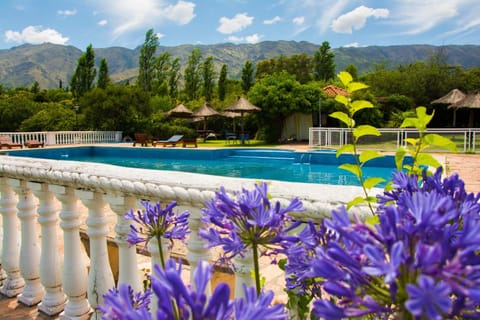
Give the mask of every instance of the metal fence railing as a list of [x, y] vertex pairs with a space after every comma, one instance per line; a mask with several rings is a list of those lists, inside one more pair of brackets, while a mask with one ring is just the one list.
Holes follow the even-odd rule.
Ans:
[[32, 140], [38, 141], [47, 145], [83, 144], [102, 143], [107, 143], [122, 142], [122, 131], [48, 131], [46, 132], [0, 132], [0, 135], [10, 137], [11, 141], [18, 144], [25, 145], [27, 141]]
[[[381, 136], [365, 136], [359, 139], [358, 144], [359, 148], [370, 149], [374, 149], [386, 151], [393, 151], [402, 146], [406, 146], [408, 138], [416, 138], [420, 135], [416, 129], [404, 128], [380, 128]], [[335, 149], [353, 141], [352, 133], [346, 128], [318, 127], [309, 128], [309, 147], [331, 148]], [[480, 147], [480, 142], [477, 137], [480, 132], [480, 128], [462, 128], [458, 129], [448, 128], [429, 128], [426, 133], [435, 133], [450, 139], [456, 144], [458, 152], [469, 153], [475, 153]], [[447, 150], [431, 149], [429, 151], [445, 151]]]

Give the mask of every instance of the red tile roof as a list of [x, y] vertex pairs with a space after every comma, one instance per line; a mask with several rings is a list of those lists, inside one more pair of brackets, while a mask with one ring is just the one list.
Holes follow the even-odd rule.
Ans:
[[345, 89], [338, 87], [334, 85], [326, 85], [322, 90], [328, 95], [332, 97], [336, 97], [334, 96], [339, 95], [347, 96], [348, 94], [348, 93]]

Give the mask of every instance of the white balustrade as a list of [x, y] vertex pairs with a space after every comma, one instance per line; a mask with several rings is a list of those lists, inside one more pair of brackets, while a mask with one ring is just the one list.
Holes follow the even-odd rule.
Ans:
[[107, 293], [109, 289], [115, 287], [114, 279], [112, 271], [110, 267], [107, 243], [107, 236], [109, 232], [109, 223], [106, 211], [107, 204], [104, 200], [103, 192], [79, 191], [79, 197], [88, 209], [87, 228], [87, 234], [89, 238], [90, 263], [90, 267], [87, 297], [94, 311], [92, 319], [100, 319], [101, 315], [97, 309], [99, 305], [103, 304], [103, 295]]
[[87, 285], [88, 281], [87, 264], [82, 253], [82, 246], [80, 237], [81, 215], [77, 196], [76, 196], [74, 187], [52, 186], [51, 189], [62, 203], [62, 209], [60, 215], [61, 222], [60, 226], [63, 231], [64, 237], [64, 263], [62, 273], [63, 285], [63, 289], [68, 299], [64, 310], [60, 315], [61, 319], [80, 319], [78, 320], [88, 319], [91, 309], [87, 299]]
[[[178, 202], [177, 211], [190, 211], [189, 225], [192, 231], [187, 241], [185, 256], [192, 272], [201, 260], [210, 260], [211, 256], [198, 232], [201, 225], [201, 209], [222, 185], [230, 194], [245, 187], [251, 189], [257, 181], [253, 179], [229, 178], [180, 172], [128, 169], [102, 164], [79, 164], [75, 162], [4, 156], [0, 158], [0, 211], [2, 219], [3, 234], [1, 262], [6, 275], [0, 292], [10, 298], [19, 295], [18, 300], [28, 304], [40, 302], [40, 311], [48, 314], [60, 311], [60, 319], [96, 319], [100, 316], [96, 309], [103, 300], [102, 295], [115, 286], [112, 270], [110, 265], [107, 239], [113, 238], [118, 246], [119, 270], [119, 283], [129, 283], [136, 290], [143, 288], [140, 283], [136, 249], [126, 242], [130, 222], [123, 218], [124, 213], [139, 206], [138, 199], [154, 201], [160, 199], [163, 206], [172, 201]], [[272, 200], [286, 204], [296, 195], [304, 204], [306, 211], [297, 213], [296, 217], [318, 218], [329, 214], [330, 210], [362, 194], [361, 187], [287, 183], [275, 181], [270, 184], [269, 190]], [[247, 255], [246, 259], [236, 260], [235, 295], [243, 295], [242, 283], [251, 284], [252, 257]], [[158, 244], [152, 240], [149, 246], [153, 264], [160, 262]], [[89, 242], [90, 266], [80, 235], [86, 229]], [[62, 236], [56, 232], [63, 232], [63, 258], [56, 239]], [[360, 208], [354, 213], [362, 215], [369, 210]], [[166, 258], [169, 254], [168, 250], [164, 250]], [[43, 249], [40, 257], [40, 242]], [[20, 234], [22, 242], [19, 250]], [[37, 230], [41, 232], [40, 239]], [[60, 221], [58, 230], [58, 216]]]
[[27, 186], [27, 181], [23, 179], [21, 180], [11, 179], [10, 185], [13, 185], [18, 195], [19, 200], [17, 206], [18, 214], [21, 224], [20, 268], [20, 271], [25, 283], [22, 293], [18, 296], [19, 301], [29, 306], [36, 304], [41, 301], [44, 294], [44, 290], [40, 282], [40, 274], [39, 270], [40, 258], [40, 244], [36, 226], [36, 220], [37, 216], [35, 199], [32, 192]]
[[40, 258], [40, 276], [41, 282], [46, 292], [44, 297], [39, 305], [39, 309], [47, 315], [56, 315], [63, 311], [66, 298], [62, 288], [62, 280], [61, 273], [63, 262], [63, 255], [59, 255], [58, 230], [59, 230], [58, 219], [59, 207], [54, 195], [49, 189], [49, 185], [44, 183], [34, 183], [32, 182], [27, 184], [39, 200], [39, 206], [37, 211], [39, 215], [38, 221], [41, 226], [41, 250], [42, 254]]
[[18, 228], [19, 223], [16, 216], [17, 212], [16, 205], [18, 201], [17, 197], [12, 188], [8, 183], [8, 179], [4, 177], [0, 177], [0, 191], [1, 195], [0, 202], [0, 213], [2, 214], [3, 222], [2, 262], [2, 269], [6, 272], [6, 277], [0, 290], [1, 293], [9, 297], [14, 297], [22, 292], [24, 285], [24, 280], [21, 276], [20, 271], [19, 259], [20, 253], [20, 234]]

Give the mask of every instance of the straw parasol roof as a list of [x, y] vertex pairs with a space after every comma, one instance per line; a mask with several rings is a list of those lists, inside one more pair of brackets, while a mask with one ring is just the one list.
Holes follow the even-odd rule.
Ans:
[[242, 145], [244, 142], [244, 113], [256, 112], [261, 111], [261, 109], [251, 103], [246, 99], [242, 97], [239, 97], [235, 102], [225, 109], [226, 112], [233, 112], [240, 113], [241, 121], [241, 134], [242, 140], [241, 138]]
[[476, 109], [480, 109], [480, 95], [479, 91], [474, 93], [468, 94], [461, 100], [455, 103], [453, 103], [447, 108], [452, 108], [456, 110], [462, 108], [466, 108], [470, 109], [469, 122], [469, 127], [473, 127], [474, 126], [475, 118], [475, 114], [474, 110]]
[[456, 103], [460, 101], [466, 97], [466, 94], [461, 91], [458, 89], [453, 89], [444, 96], [430, 102], [433, 104], [452, 104]]
[[208, 117], [217, 116], [221, 115], [220, 114], [220, 113], [216, 111], [213, 107], [212, 108], [208, 102], [207, 102], [192, 114], [194, 121], [198, 119], [203, 119], [204, 123], [204, 129], [202, 130], [206, 130], [206, 126], [207, 120]]
[[174, 108], [168, 111], [167, 114], [168, 116], [179, 117], [191, 117], [193, 113], [193, 112], [184, 105], [183, 104], [179, 104]]

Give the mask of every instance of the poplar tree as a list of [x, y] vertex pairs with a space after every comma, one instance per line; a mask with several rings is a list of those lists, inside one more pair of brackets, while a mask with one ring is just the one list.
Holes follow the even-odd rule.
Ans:
[[97, 83], [97, 87], [100, 88], [105, 89], [111, 81], [110, 80], [109, 75], [108, 64], [106, 58], [102, 58], [100, 63]]
[[247, 94], [250, 89], [253, 85], [254, 81], [254, 68], [252, 62], [249, 60], [247, 60], [244, 65], [242, 69], [242, 73], [241, 77], [242, 81], [242, 88], [244, 93]]
[[146, 33], [145, 40], [142, 46], [140, 51], [139, 62], [139, 73], [137, 81], [138, 86], [144, 91], [149, 92], [152, 90], [152, 81], [154, 76], [155, 64], [155, 59], [154, 55], [159, 44], [158, 37], [155, 33], [153, 29], [149, 29]]
[[181, 74], [180, 71], [181, 66], [180, 62], [180, 58], [175, 58], [172, 62], [170, 67], [169, 74], [168, 82], [169, 86], [169, 93], [170, 97], [174, 99], [177, 98], [178, 94], [178, 83], [180, 79]]
[[77, 66], [71, 79], [70, 85], [73, 96], [77, 99], [81, 97], [93, 87], [93, 83], [96, 75], [95, 62], [95, 57], [93, 49], [91, 44], [86, 48], [86, 52], [81, 55], [78, 60]]
[[330, 47], [329, 42], [324, 41], [319, 49], [314, 53], [313, 62], [313, 68], [314, 68], [313, 72], [315, 80], [322, 80], [327, 81], [335, 78], [335, 71], [334, 54]]
[[224, 101], [226, 93], [226, 89], [227, 71], [227, 65], [225, 64], [223, 64], [221, 69], [219, 78], [218, 83], [218, 96], [220, 101]]
[[185, 90], [189, 100], [194, 100], [198, 97], [198, 93], [200, 88], [201, 81], [200, 72], [200, 66], [202, 55], [200, 49], [194, 48], [191, 53], [188, 59], [184, 77], [185, 83]]
[[213, 57], [209, 55], [202, 64], [203, 89], [203, 94], [206, 100], [207, 101], [211, 101], [213, 94], [214, 83], [215, 73], [213, 61]]

